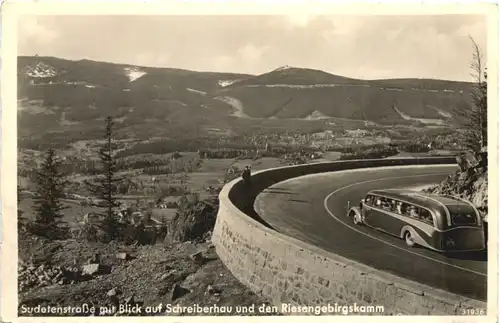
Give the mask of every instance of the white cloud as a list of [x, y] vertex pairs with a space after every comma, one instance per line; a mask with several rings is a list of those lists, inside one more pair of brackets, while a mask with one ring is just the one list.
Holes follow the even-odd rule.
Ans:
[[360, 66], [356, 68], [356, 70], [351, 72], [353, 76], [358, 78], [365, 79], [380, 79], [389, 78], [393, 77], [394, 72], [390, 69], [377, 69], [372, 67], [372, 66], [366, 64], [364, 65], [360, 65]]
[[330, 30], [331, 33], [337, 35], [355, 35], [358, 30], [362, 27], [366, 25], [366, 18], [362, 16], [352, 16], [342, 15], [340, 16], [336, 16], [330, 20], [333, 24], [334, 28]]
[[291, 15], [288, 15], [286, 18], [287, 20], [292, 26], [297, 27], [302, 27], [300, 28], [306, 27], [309, 23], [311, 19], [311, 18], [309, 15], [305, 14], [295, 14]]
[[483, 22], [478, 22], [472, 25], [464, 25], [459, 27], [455, 33], [456, 36], [463, 36], [468, 37], [469, 35], [473, 37], [477, 37], [484, 36], [485, 23]]
[[147, 65], [151, 62], [153, 57], [152, 53], [148, 52], [143, 52], [136, 55], [136, 64], [139, 65]]
[[245, 46], [240, 48], [238, 51], [238, 53], [244, 61], [252, 62], [260, 59], [265, 52], [270, 48], [270, 46], [256, 47], [255, 45], [251, 44], [246, 44]]
[[169, 64], [170, 62], [170, 55], [163, 53], [159, 55], [156, 55], [155, 58], [155, 64], [159, 65], [160, 66], [164, 66]]
[[234, 58], [231, 56], [227, 55], [223, 55], [221, 56], [215, 57], [213, 61], [214, 68], [217, 70], [224, 71], [230, 70], [233, 66], [234, 62]]
[[59, 38], [59, 33], [55, 30], [51, 28], [46, 25], [39, 23], [37, 17], [23, 17], [22, 21], [19, 25], [18, 37], [20, 41], [26, 41], [35, 42], [45, 44], [51, 43]]

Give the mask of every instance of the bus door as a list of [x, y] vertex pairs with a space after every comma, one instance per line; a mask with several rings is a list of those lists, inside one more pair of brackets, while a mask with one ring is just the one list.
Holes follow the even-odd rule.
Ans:
[[371, 207], [367, 208], [367, 211], [365, 217], [365, 221], [368, 225], [373, 227], [376, 228], [380, 228], [381, 221], [383, 221], [382, 217], [384, 216], [381, 212], [382, 203], [384, 198], [378, 196], [374, 196], [372, 200], [372, 204]]
[[364, 203], [364, 207], [362, 208], [362, 212], [363, 222], [368, 225], [372, 226], [371, 222], [371, 218], [374, 212], [373, 207], [375, 201], [375, 197], [371, 195], [368, 195], [365, 199], [363, 205]]

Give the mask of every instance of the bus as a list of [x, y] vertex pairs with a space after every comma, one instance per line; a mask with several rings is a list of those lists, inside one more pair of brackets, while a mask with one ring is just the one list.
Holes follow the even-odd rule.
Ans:
[[410, 248], [418, 245], [438, 252], [471, 251], [480, 251], [486, 248], [485, 234], [482, 219], [477, 209], [469, 201], [448, 195], [434, 195], [421, 192], [406, 190], [391, 190], [375, 190], [368, 192], [365, 198], [361, 200], [360, 204], [349, 209], [347, 215], [357, 225], [364, 225], [403, 239]]

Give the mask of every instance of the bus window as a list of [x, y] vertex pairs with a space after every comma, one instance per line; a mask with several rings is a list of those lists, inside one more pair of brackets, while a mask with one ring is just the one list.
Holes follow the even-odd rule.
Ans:
[[383, 198], [385, 199], [382, 199], [382, 208], [387, 211], [392, 211], [392, 209], [391, 200], [387, 198]]
[[420, 220], [429, 224], [433, 224], [433, 221], [431, 213], [427, 210], [425, 209], [421, 209], [420, 207], [419, 212], [419, 216]]
[[394, 212], [398, 214], [403, 215], [403, 203], [399, 201], [397, 201], [395, 205], [395, 209]]
[[401, 203], [401, 214], [406, 216], [410, 216], [409, 211], [410, 206], [406, 203]]
[[475, 211], [472, 207], [468, 206], [458, 205], [447, 205], [448, 209], [450, 213], [453, 225], [477, 225], [477, 220], [476, 216]]
[[391, 199], [390, 202], [390, 208], [391, 212], [397, 213], [396, 212], [396, 205], [397, 205], [396, 201]]
[[409, 212], [408, 212], [410, 217], [413, 218], [419, 218], [418, 209], [416, 206], [412, 205], [409, 208]]
[[382, 209], [387, 211], [391, 211], [391, 207], [390, 200], [386, 198], [382, 198], [381, 201], [381, 207]]

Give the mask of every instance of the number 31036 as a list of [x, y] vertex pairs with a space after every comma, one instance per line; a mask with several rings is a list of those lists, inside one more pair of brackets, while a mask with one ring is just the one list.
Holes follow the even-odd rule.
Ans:
[[462, 309], [461, 311], [461, 315], [486, 315], [486, 310], [481, 308], [475, 308], [473, 309]]

